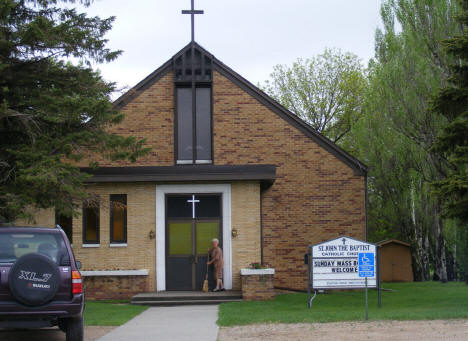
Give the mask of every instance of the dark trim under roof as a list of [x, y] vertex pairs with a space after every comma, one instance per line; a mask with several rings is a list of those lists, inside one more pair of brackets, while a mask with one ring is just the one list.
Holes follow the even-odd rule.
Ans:
[[[308, 124], [299, 118], [293, 113], [284, 107], [261, 90], [216, 58], [212, 54], [195, 42], [191, 42], [175, 55], [176, 57], [182, 54], [194, 44], [196, 48], [201, 50], [205, 54], [211, 56], [213, 60], [214, 69], [230, 80], [281, 117], [311, 138], [317, 143], [353, 169], [357, 175], [363, 175], [367, 173], [368, 167], [360, 161], [349, 154], [327, 138], [318, 132]], [[172, 58], [159, 68], [114, 102], [115, 107], [121, 109], [134, 98], [162, 77], [172, 70], [172, 64], [173, 58]]]
[[167, 166], [119, 167], [103, 167], [95, 169], [91, 168], [82, 168], [80, 170], [93, 176], [85, 182], [90, 183], [105, 183], [128, 182], [174, 182], [197, 181], [235, 181], [258, 180], [265, 186], [270, 186], [276, 180], [276, 165], [199, 165], [185, 166]]

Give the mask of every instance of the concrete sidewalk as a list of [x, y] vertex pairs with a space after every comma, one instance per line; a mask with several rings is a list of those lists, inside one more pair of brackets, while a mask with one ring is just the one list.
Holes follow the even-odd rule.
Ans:
[[218, 333], [218, 327], [216, 323], [218, 315], [218, 305], [204, 305], [201, 306], [154, 307], [150, 308], [125, 324], [115, 329], [97, 341], [138, 341], [142, 340], [147, 341], [157, 340], [166, 341], [216, 341]]

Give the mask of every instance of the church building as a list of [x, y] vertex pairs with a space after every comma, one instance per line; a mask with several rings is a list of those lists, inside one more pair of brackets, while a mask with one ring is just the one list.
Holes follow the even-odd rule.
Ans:
[[255, 262], [267, 263], [275, 269], [275, 287], [305, 291], [306, 285], [306, 267], [303, 260], [307, 246], [343, 235], [366, 240], [366, 166], [326, 138], [192, 40], [188, 45], [126, 93], [115, 101], [115, 106], [125, 114], [125, 120], [109, 129], [116, 134], [146, 138], [150, 153], [134, 162], [99, 160], [100, 169], [82, 169], [93, 175], [87, 182], [87, 190], [100, 198], [98, 207], [83, 205], [81, 216], [70, 219], [58, 216], [51, 210], [37, 211], [35, 224], [43, 226], [62, 225], [72, 242], [76, 259], [81, 261], [89, 296], [101, 298], [126, 298], [141, 292], [179, 290], [201, 290], [206, 270], [207, 251], [213, 238], [219, 238], [224, 258], [224, 282], [226, 289], [240, 289], [240, 270]]

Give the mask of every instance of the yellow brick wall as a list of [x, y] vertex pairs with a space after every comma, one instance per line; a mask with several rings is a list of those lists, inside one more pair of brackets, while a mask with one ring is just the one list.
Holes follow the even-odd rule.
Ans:
[[[80, 211], [78, 217], [73, 218], [73, 249], [76, 259], [80, 261], [83, 266], [82, 270], [132, 270], [147, 269], [149, 273], [148, 280], [148, 290], [155, 290], [155, 268], [156, 264], [155, 245], [155, 240], [149, 238], [149, 232], [155, 230], [155, 184], [102, 184], [88, 186], [88, 192], [100, 195], [100, 248], [82, 248], [82, 216]], [[109, 194], [127, 194], [127, 247], [110, 247]], [[31, 225], [49, 227], [53, 227], [55, 223], [55, 215], [53, 210], [40, 210], [35, 212], [35, 222], [16, 221], [16, 225]]]
[[15, 226], [31, 226], [52, 227], [50, 228], [55, 227], [55, 214], [54, 210], [45, 210], [40, 209], [36, 210], [31, 210], [29, 213], [33, 214], [34, 220], [32, 221], [24, 219], [19, 219], [15, 221]]
[[238, 236], [232, 238], [232, 253], [233, 289], [240, 290], [240, 269], [246, 267], [251, 263], [261, 261], [261, 248], [260, 213], [260, 186], [258, 182], [237, 182], [232, 184], [231, 190], [232, 220], [232, 229], [238, 231]]
[[[82, 247], [82, 217], [80, 211], [80, 216], [73, 219], [73, 249], [77, 260], [81, 261], [83, 266], [82, 270], [131, 270], [146, 269], [150, 272], [147, 278], [148, 290], [155, 291], [156, 275], [155, 240], [149, 238], [150, 231], [155, 231], [155, 183], [148, 183], [144, 184], [104, 184], [88, 186], [88, 192], [100, 195], [100, 247], [86, 248]], [[258, 182], [233, 182], [231, 188], [232, 192], [231, 197], [232, 229], [238, 231], [238, 236], [232, 238], [233, 272], [233, 288], [240, 291], [240, 269], [260, 260], [260, 186]], [[109, 204], [109, 194], [127, 194], [127, 247], [110, 247]], [[40, 210], [35, 212], [35, 224], [24, 222], [24, 225], [32, 225], [48, 227], [53, 227], [55, 223], [55, 218], [53, 210]], [[19, 220], [16, 225], [22, 225]]]
[[[82, 248], [82, 216], [73, 219], [73, 230], [74, 250], [76, 258], [82, 262], [84, 270], [131, 270], [146, 269], [150, 272], [148, 277], [149, 285], [149, 290], [155, 290], [155, 268], [156, 264], [155, 245], [155, 240], [149, 238], [149, 232], [155, 230], [155, 184], [102, 184], [89, 186], [89, 192], [100, 195], [100, 248]], [[109, 194], [127, 194], [127, 247], [110, 247]]]
[[146, 139], [146, 146], [153, 149], [146, 155], [138, 159], [137, 163], [132, 163], [128, 161], [112, 161], [99, 157], [89, 157], [80, 162], [80, 166], [87, 167], [90, 160], [98, 161], [100, 166], [170, 166], [174, 165], [174, 92], [173, 73], [169, 72], [155, 83], [150, 86], [129, 103], [121, 110], [125, 115], [123, 121], [117, 125], [111, 126], [108, 130], [113, 133], [124, 136], [133, 136], [139, 139]]
[[274, 185], [262, 193], [263, 260], [275, 268], [275, 286], [301, 290], [306, 289], [306, 268], [303, 261], [307, 246], [343, 235], [365, 240], [365, 185], [364, 176], [355, 174], [354, 170], [263, 104], [218, 72], [214, 72], [213, 91], [214, 162], [218, 165], [229, 164], [273, 164], [277, 166], [277, 177]]

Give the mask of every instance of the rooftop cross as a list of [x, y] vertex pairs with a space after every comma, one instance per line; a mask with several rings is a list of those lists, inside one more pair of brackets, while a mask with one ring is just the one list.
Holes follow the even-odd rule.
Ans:
[[192, 43], [195, 39], [195, 15], [198, 14], [204, 14], [204, 11], [202, 10], [195, 10], [194, 7], [194, 0], [191, 0], [191, 10], [182, 10], [182, 14], [190, 14], [191, 16], [191, 37]]

